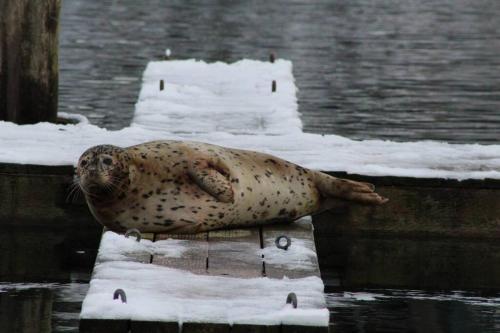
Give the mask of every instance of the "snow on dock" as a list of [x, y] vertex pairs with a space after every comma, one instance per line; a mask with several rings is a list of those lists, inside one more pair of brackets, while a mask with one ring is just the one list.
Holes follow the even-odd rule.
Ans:
[[[178, 332], [180, 327], [220, 325], [220, 332], [229, 331], [231, 326], [255, 330], [259, 327], [268, 327], [268, 332], [280, 331], [299, 327], [301, 332], [324, 332], [328, 330], [329, 313], [325, 306], [324, 285], [320, 278], [310, 217], [304, 218], [292, 224], [267, 226], [260, 228], [208, 232], [196, 235], [174, 235], [156, 234], [151, 237], [154, 241], [144, 239], [139, 242], [108, 231], [103, 234], [89, 290], [82, 306], [81, 319], [81, 332], [98, 332], [104, 328], [117, 332], [122, 325], [129, 327], [147, 324], [164, 328], [169, 327], [172, 332]], [[276, 247], [275, 238], [286, 234], [292, 243], [287, 250]], [[116, 289], [122, 289], [126, 295], [126, 303], [112, 297]], [[289, 293], [295, 293], [297, 300], [297, 308], [286, 302]], [[151, 326], [148, 330], [132, 329], [133, 332], [150, 332]]]
[[[296, 94], [291, 62], [279, 59], [274, 63], [244, 60], [229, 65], [221, 63], [208, 64], [201, 61], [185, 60], [153, 62], [148, 64], [133, 121], [130, 127], [117, 131], [110, 131], [91, 125], [82, 117], [77, 125], [59, 125], [45, 123], [19, 126], [11, 123], [0, 122], [0, 162], [49, 165], [75, 164], [80, 154], [88, 147], [99, 144], [114, 144], [122, 147], [159, 139], [196, 140], [237, 148], [258, 150], [276, 155], [307, 167], [329, 171], [342, 171], [372, 176], [393, 176], [462, 179], [500, 179], [500, 145], [458, 144], [430, 141], [404, 143], [378, 140], [357, 141], [334, 135], [321, 135], [302, 132], [297, 105]], [[270, 92], [273, 79], [277, 86], [276, 92]], [[163, 91], [159, 86], [163, 79]]]
[[[146, 129], [172, 133], [204, 133], [223, 132], [237, 134], [302, 134], [302, 123], [299, 117], [295, 88], [291, 61], [279, 60], [273, 63], [249, 60], [244, 60], [231, 64], [219, 62], [209, 64], [199, 61], [187, 60], [189, 61], [172, 61], [150, 62], [143, 75], [143, 84], [136, 107], [132, 125]], [[271, 87], [273, 80], [279, 82], [279, 89], [273, 93]], [[159, 88], [163, 80], [163, 91]]]

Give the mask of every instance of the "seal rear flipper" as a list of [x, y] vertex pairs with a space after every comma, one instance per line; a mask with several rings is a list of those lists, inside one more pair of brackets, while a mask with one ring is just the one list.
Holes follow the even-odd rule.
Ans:
[[335, 198], [367, 204], [378, 205], [386, 203], [388, 199], [381, 196], [378, 193], [374, 192], [375, 188], [373, 184], [338, 178], [319, 172], [315, 172], [314, 181], [321, 195], [325, 198]]
[[226, 203], [230, 203], [234, 202], [234, 195], [232, 187], [228, 177], [215, 167], [205, 160], [196, 160], [191, 162], [189, 167], [188, 174], [199, 187], [206, 192], [217, 199], [219, 201]]

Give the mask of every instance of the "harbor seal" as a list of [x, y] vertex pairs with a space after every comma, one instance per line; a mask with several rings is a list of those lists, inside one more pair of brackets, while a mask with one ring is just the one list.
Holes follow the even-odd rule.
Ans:
[[122, 232], [131, 228], [137, 228], [142, 232], [193, 233], [229, 227], [241, 227], [269, 223], [278, 220], [293, 220], [326, 208], [332, 200], [350, 200], [368, 204], [381, 204], [388, 200], [375, 193], [373, 185], [333, 177], [329, 175], [302, 167], [268, 154], [228, 148], [199, 142], [177, 141], [154, 141], [126, 148], [107, 145], [96, 146], [85, 151], [78, 161], [76, 177], [92, 213], [99, 222], [113, 231]]

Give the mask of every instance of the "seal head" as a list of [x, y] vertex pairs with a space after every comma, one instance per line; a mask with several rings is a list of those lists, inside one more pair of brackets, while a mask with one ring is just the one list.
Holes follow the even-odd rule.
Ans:
[[88, 199], [95, 201], [106, 201], [111, 200], [122, 192], [126, 190], [129, 183], [129, 169], [126, 164], [127, 160], [127, 154], [124, 149], [111, 145], [99, 145], [86, 150], [79, 159], [76, 174], [78, 183]]

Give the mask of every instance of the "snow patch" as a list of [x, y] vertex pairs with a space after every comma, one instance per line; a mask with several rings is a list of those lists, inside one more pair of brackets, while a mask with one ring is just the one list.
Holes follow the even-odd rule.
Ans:
[[[245, 279], [212, 276], [196, 275], [188, 272], [150, 264], [120, 261], [110, 261], [96, 265], [89, 290], [82, 307], [81, 318], [149, 320], [154, 321], [233, 323], [272, 325], [283, 323], [291, 323], [314, 326], [327, 326], [329, 314], [324, 304], [323, 285], [321, 279], [317, 277], [289, 280], [279, 280], [263, 278]], [[289, 292], [296, 292], [300, 306], [296, 309], [289, 309], [284, 302]], [[127, 303], [123, 303], [119, 300], [113, 300], [113, 293], [119, 287], [127, 293]]]
[[[314, 244], [312, 240], [299, 239], [291, 237], [292, 244], [286, 251], [275, 246], [268, 246], [261, 250], [261, 254], [264, 255], [266, 264], [268, 263], [278, 267], [289, 269], [314, 270], [317, 266], [316, 259], [316, 252], [311, 248], [314, 248]], [[273, 237], [265, 240], [270, 244], [274, 243], [275, 239]]]
[[125, 261], [132, 260], [129, 254], [146, 254], [158, 256], [174, 257], [177, 258], [181, 257], [183, 253], [189, 249], [189, 242], [185, 240], [177, 240], [173, 239], [161, 240], [154, 242], [144, 239], [139, 242], [133, 237], [128, 238], [110, 231], [103, 233], [97, 259], [97, 262], [114, 261]]

